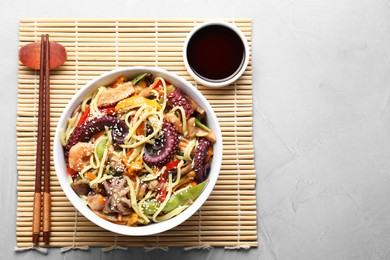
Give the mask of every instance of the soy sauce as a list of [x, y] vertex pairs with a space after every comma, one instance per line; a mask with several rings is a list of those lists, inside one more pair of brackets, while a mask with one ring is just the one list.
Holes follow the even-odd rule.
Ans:
[[220, 25], [211, 25], [200, 29], [192, 36], [188, 44], [187, 53], [188, 62], [192, 70], [201, 78], [208, 81], [215, 82], [225, 81], [226, 80], [233, 77], [241, 68], [244, 62], [245, 52], [244, 45], [240, 37], [230, 28]]

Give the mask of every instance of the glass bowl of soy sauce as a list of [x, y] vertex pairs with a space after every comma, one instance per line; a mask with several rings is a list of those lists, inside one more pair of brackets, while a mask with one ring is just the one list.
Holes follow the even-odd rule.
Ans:
[[186, 38], [184, 43], [183, 54], [184, 63], [187, 70], [194, 79], [199, 83], [205, 86], [212, 87], [221, 87], [229, 85], [236, 81], [244, 73], [249, 61], [249, 46], [244, 33], [232, 23], [221, 20], [211, 20], [203, 23], [193, 28]]

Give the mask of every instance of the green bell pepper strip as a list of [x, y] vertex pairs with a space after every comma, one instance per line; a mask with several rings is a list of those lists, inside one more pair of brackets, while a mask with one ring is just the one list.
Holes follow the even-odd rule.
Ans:
[[142, 73], [144, 74], [141, 74], [137, 76], [131, 81], [134, 87], [141, 79], [142, 79], [148, 74], [146, 73]]
[[207, 180], [193, 187], [191, 187], [185, 190], [175, 194], [174, 196], [170, 197], [168, 201], [162, 211], [165, 213], [169, 212], [175, 209], [180, 206], [184, 205], [186, 201], [190, 200], [194, 200], [200, 195], [208, 181]]
[[197, 118], [195, 118], [195, 125], [208, 132], [209, 132], [212, 130], [209, 128], [205, 125]]

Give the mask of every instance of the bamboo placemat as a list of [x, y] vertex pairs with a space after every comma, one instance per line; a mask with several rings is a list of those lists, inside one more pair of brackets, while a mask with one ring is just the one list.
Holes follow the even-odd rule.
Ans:
[[[157, 235], [141, 237], [131, 237], [119, 235], [104, 230], [92, 223], [76, 211], [64, 194], [57, 180], [53, 165], [51, 165], [52, 229], [50, 246], [61, 247], [104, 246], [134, 246], [157, 247], [177, 246], [194, 247], [221, 246], [235, 248], [257, 247], [256, 208], [254, 153], [252, 138], [252, 64], [251, 60], [243, 76], [233, 85], [220, 89], [210, 89], [196, 84], [186, 71], [182, 59], [182, 48], [185, 37], [194, 26], [205, 20], [183, 19], [105, 19], [21, 19], [20, 24], [19, 47], [31, 42], [38, 41], [41, 33], [50, 33], [50, 41], [57, 41], [66, 47], [68, 55], [66, 63], [58, 69], [51, 72], [51, 137], [53, 141], [56, 124], [62, 111], [74, 93], [90, 80], [104, 72], [120, 67], [129, 66], [157, 66], [175, 73], [196, 85], [208, 100], [216, 112], [223, 134], [223, 160], [219, 179], [210, 197], [197, 213], [181, 225], [172, 230]], [[31, 247], [33, 193], [34, 187], [38, 99], [38, 76], [37, 72], [19, 64], [17, 122], [17, 150], [18, 190], [16, 231], [17, 247]], [[251, 19], [227, 19], [233, 22], [243, 31], [251, 47]]]

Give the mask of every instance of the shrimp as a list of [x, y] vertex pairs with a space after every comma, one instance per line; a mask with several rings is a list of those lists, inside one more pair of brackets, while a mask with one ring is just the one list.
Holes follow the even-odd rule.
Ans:
[[164, 115], [165, 119], [175, 127], [176, 132], [183, 134], [183, 126], [181, 120], [173, 113], [168, 113]]
[[82, 169], [90, 164], [90, 156], [93, 154], [94, 150], [94, 145], [90, 143], [82, 142], [78, 142], [74, 146], [73, 145], [69, 151], [69, 167], [74, 170], [77, 171], [81, 171]]
[[122, 100], [133, 94], [135, 91], [133, 86], [131, 82], [126, 82], [122, 84], [121, 84], [115, 88], [110, 88], [106, 90], [100, 95], [98, 99], [97, 104], [99, 107], [105, 107], [113, 105]]

